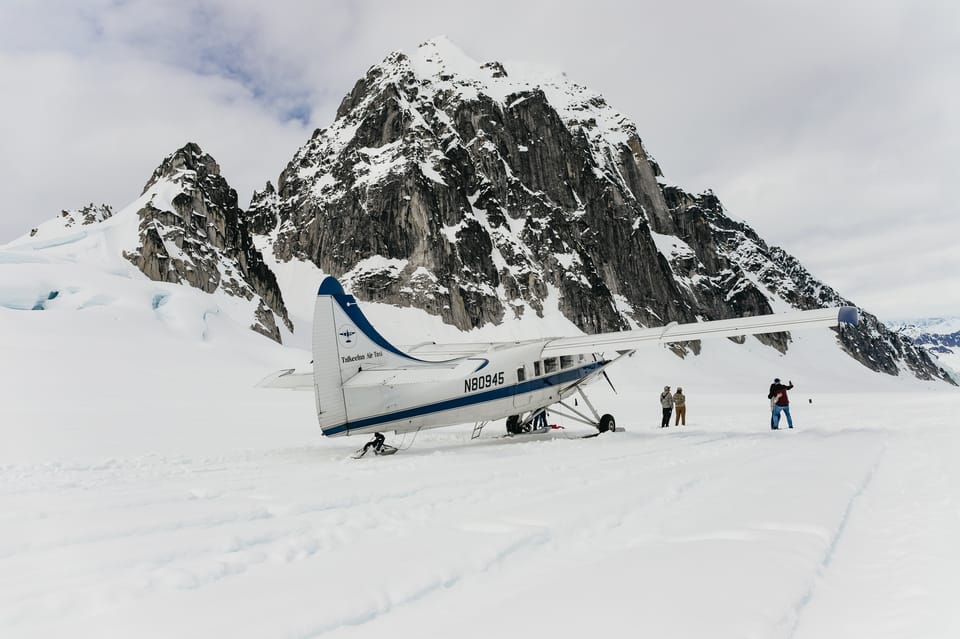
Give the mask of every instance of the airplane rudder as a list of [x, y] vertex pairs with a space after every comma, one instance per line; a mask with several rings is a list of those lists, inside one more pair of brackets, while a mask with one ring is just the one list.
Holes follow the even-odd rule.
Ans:
[[318, 296], [315, 302], [312, 345], [314, 384], [318, 418], [322, 429], [345, 423], [347, 418], [345, 402], [342, 387], [344, 381], [339, 340], [337, 334], [337, 315], [335, 302], [331, 295], [325, 293], [322, 284]]

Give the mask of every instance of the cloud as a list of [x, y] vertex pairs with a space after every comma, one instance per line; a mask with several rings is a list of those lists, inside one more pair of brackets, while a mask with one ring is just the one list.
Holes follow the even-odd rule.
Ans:
[[937, 223], [923, 223], [908, 225], [879, 225], [867, 228], [852, 226], [840, 233], [829, 232], [812, 238], [801, 237], [792, 253], [819, 279], [827, 283], [843, 296], [852, 300], [884, 320], [920, 318], [943, 314], [943, 309], [960, 309], [960, 288], [956, 277], [960, 270], [960, 253], [956, 249], [953, 238], [940, 233]]
[[28, 232], [30, 226], [55, 216], [63, 208], [73, 208], [90, 201], [122, 206], [134, 200], [161, 159], [188, 141], [195, 141], [218, 160], [229, 182], [245, 194], [276, 176], [308, 134], [299, 121], [283, 122], [252, 99], [250, 92], [235, 80], [192, 74], [161, 64], [115, 60], [80, 61], [60, 53], [21, 56], [0, 55], [0, 73], [16, 86], [29, 84], [42, 76], [43, 82], [5, 101], [0, 133], [5, 151], [0, 156], [0, 172], [4, 177], [0, 198], [7, 213], [0, 222], [5, 238]]
[[[691, 191], [713, 188], [731, 213], [747, 221], [769, 242], [783, 247], [843, 294], [879, 312], [902, 316], [907, 308], [960, 315], [956, 269], [947, 238], [960, 236], [960, 220], [951, 193], [960, 143], [960, 6], [935, 0], [817, 1], [766, 3], [757, 0], [557, 3], [544, 0], [468, 2], [329, 0], [319, 2], [240, 0], [104, 0], [31, 2], [14, 0], [0, 7], [0, 70], [6, 87], [18, 87], [3, 101], [2, 131], [0, 201], [4, 202], [0, 242], [67, 208], [92, 200], [122, 205], [132, 199], [161, 158], [190, 139], [215, 156], [244, 203], [253, 188], [276, 176], [314, 127], [329, 125], [339, 102], [366, 70], [393, 49], [413, 49], [419, 42], [443, 33], [477, 60], [521, 60], [563, 68], [571, 79], [603, 93], [611, 104], [636, 121], [643, 140], [670, 180]], [[924, 290], [918, 281], [939, 283]]]

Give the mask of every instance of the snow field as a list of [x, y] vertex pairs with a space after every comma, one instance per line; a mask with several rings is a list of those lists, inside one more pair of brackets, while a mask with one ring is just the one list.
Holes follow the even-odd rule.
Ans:
[[[63, 258], [4, 259], [0, 295], [0, 637], [433, 637], [636, 635], [691, 637], [960, 637], [960, 617], [952, 601], [960, 590], [960, 552], [952, 541], [960, 530], [957, 414], [960, 394], [949, 386], [871, 373], [838, 350], [830, 330], [799, 332], [785, 357], [751, 338], [742, 346], [723, 339], [704, 342], [701, 356], [680, 358], [663, 348], [644, 349], [609, 369], [617, 395], [602, 380], [588, 388], [592, 402], [628, 430], [582, 440], [591, 430], [551, 413], [549, 421], [566, 427], [547, 436], [504, 438], [502, 421], [471, 442], [469, 424], [420, 433], [411, 447], [392, 457], [349, 459], [366, 438], [323, 438], [317, 429], [312, 394], [252, 387], [272, 370], [308, 365], [309, 352], [277, 345], [250, 331], [230, 299], [145, 280], [119, 262], [107, 271], [72, 261], [88, 242], [60, 246]], [[416, 310], [365, 304], [370, 320], [395, 344], [454, 339], [456, 331]], [[570, 333], [569, 321], [549, 315], [459, 336], [466, 342]], [[791, 380], [795, 430], [769, 431], [766, 390], [773, 376]], [[665, 383], [688, 395], [688, 426], [661, 430], [658, 394]], [[309, 272], [290, 272], [312, 296]], [[302, 325], [308, 306], [297, 302], [293, 313]], [[22, 310], [44, 297], [44, 310]]]
[[[753, 397], [697, 398], [687, 427], [664, 429], [636, 426], [627, 432], [580, 440], [588, 430], [571, 426], [546, 438], [502, 438], [498, 427], [471, 443], [467, 427], [423, 432], [412, 448], [388, 458], [348, 459], [360, 439], [323, 440], [306, 432], [302, 445], [278, 447], [264, 428], [261, 445], [239, 451], [225, 441], [221, 455], [193, 455], [187, 439], [181, 455], [128, 454], [93, 463], [4, 464], [0, 548], [0, 627], [4, 636], [376, 636], [515, 636], [525, 631], [563, 637], [632, 630], [663, 636], [950, 636], [960, 625], [949, 598], [958, 589], [957, 552], [946, 540], [957, 529], [955, 456], [957, 439], [945, 415], [959, 404], [956, 395], [906, 394], [826, 397], [822, 413], [797, 408], [795, 431], [769, 431]], [[723, 413], [756, 414], [751, 422], [719, 427], [707, 407], [717, 403]], [[923, 429], [894, 423], [883, 414], [900, 414], [925, 421]], [[626, 398], [617, 409], [639, 408]]]

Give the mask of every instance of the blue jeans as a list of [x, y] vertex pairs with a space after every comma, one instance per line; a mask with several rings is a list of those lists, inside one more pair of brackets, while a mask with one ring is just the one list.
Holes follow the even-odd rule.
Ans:
[[792, 418], [790, 413], [789, 406], [785, 406], [775, 405], [771, 417], [771, 428], [779, 428], [780, 416], [781, 411], [785, 413], [789, 427], [793, 428]]

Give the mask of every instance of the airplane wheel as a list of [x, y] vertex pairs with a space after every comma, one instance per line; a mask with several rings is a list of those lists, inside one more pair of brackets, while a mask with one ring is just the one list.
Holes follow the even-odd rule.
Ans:
[[609, 414], [604, 414], [601, 418], [598, 427], [598, 431], [602, 433], [610, 431], [615, 431], [615, 420], [613, 416]]
[[509, 415], [506, 421], [506, 430], [508, 434], [520, 434], [520, 415]]

